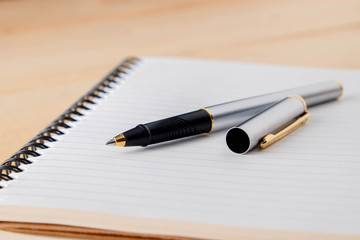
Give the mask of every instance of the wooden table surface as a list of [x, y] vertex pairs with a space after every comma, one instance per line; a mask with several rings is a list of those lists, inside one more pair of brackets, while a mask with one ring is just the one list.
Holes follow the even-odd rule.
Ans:
[[[125, 57], [150, 55], [194, 57], [306, 66], [337, 68], [360, 68], [360, 1], [350, 0], [305, 0], [299, 1], [277, 0], [236, 1], [224, 0], [130, 1], [105, 0], [101, 1], [47, 1], [43, 0], [23, 1], [5, 1], [0, 2], [0, 162], [5, 160], [60, 114]], [[0, 233], [0, 236], [10, 236], [9, 233]], [[10, 235], [14, 237], [22, 235]]]

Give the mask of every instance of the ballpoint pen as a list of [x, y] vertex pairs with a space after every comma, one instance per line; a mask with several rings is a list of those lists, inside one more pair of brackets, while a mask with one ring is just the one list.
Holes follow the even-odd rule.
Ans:
[[304, 99], [308, 107], [339, 98], [342, 94], [343, 90], [343, 84], [339, 81], [328, 81], [320, 83], [305, 86], [267, 94], [249, 98], [237, 100], [207, 107], [191, 112], [160, 120], [144, 124], [140, 124], [135, 127], [116, 136], [107, 142], [106, 145], [121, 146], [145, 146], [152, 144], [173, 140], [198, 134], [207, 133], [232, 127], [241, 123], [261, 112], [270, 106], [291, 94], [298, 95]]

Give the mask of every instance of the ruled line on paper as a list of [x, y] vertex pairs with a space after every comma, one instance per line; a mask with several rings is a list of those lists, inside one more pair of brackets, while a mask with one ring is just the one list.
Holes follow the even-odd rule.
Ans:
[[[225, 187], [207, 186], [203, 184], [190, 184], [175, 182], [167, 182], [163, 180], [169, 178], [163, 178], [162, 176], [153, 174], [151, 176], [160, 180], [154, 182], [154, 178], [151, 180], [136, 179], [131, 177], [135, 175], [134, 173], [125, 172], [121, 173], [125, 175], [130, 175], [130, 177], [113, 177], [106, 176], [102, 177], [114, 181], [128, 181], [140, 183], [153, 183], [159, 185], [165, 185], [173, 187], [174, 186], [196, 188], [200, 187], [202, 188], [216, 190], [229, 190], [233, 191], [240, 189], [232, 187]], [[341, 190], [345, 189], [341, 187], [327, 186], [306, 186], [300, 185], [287, 184], [279, 186], [283, 187], [302, 188], [311, 189], [325, 189]], [[55, 175], [51, 180], [51, 182], [66, 183], [73, 183], [73, 181], [64, 179], [64, 176], [71, 176], [74, 174], [65, 173], [61, 172], [61, 173]], [[90, 179], [93, 179], [94, 175], [78, 175], [82, 178], [77, 179], [78, 184], [88, 185]], [[38, 177], [26, 178], [26, 181], [44, 181], [44, 178], [41, 178], [41, 176], [46, 173], [42, 172], [34, 171], [34, 173], [37, 173]], [[248, 184], [256, 186], [274, 186], [265, 182], [258, 183], [253, 181], [251, 182], [242, 182], [242, 184]], [[264, 197], [258, 198], [248, 198], [241, 195], [241, 198], [252, 200], [260, 200]], [[92, 181], [91, 185], [103, 186], [103, 183], [93, 182]], [[116, 187], [120, 186], [116, 184], [112, 183], [105, 185], [112, 187]], [[302, 199], [296, 199], [296, 202], [309, 202]], [[276, 201], [281, 201], [285, 202], [287, 201], [277, 197]], [[213, 179], [206, 180], [210, 183], [216, 183]], [[230, 181], [221, 181], [224, 182], [233, 183]], [[347, 190], [348, 189], [354, 189], [348, 186]], [[332, 204], [336, 204], [335, 200]], [[59, 177], [62, 180], [58, 180]], [[309, 203], [315, 203], [314, 201]], [[317, 202], [323, 204], [323, 202]], [[273, 201], [275, 199], [270, 199]], [[200, 180], [199, 178], [196, 180]]]
[[[315, 196], [331, 197], [342, 191], [343, 192], [350, 189], [349, 187], [345, 188], [333, 187], [326, 186], [324, 189], [323, 184], [317, 188], [313, 186], [311, 187], [307, 187], [303, 185], [298, 187], [292, 184], [284, 184], [279, 181], [283, 179], [278, 179], [278, 184], [274, 185], [263, 183], [265, 182], [258, 179], [255, 181], [250, 181], [248, 180], [244, 183], [239, 184], [235, 186], [232, 182], [228, 180], [216, 181], [208, 177], [201, 178], [193, 178], [184, 176], [182, 177], [174, 177], [170, 175], [165, 175], [157, 173], [150, 174], [145, 172], [145, 174], [133, 171], [123, 171], [118, 172], [127, 177], [132, 183], [132, 190], [138, 190], [130, 179], [138, 179], [137, 173], [144, 177], [151, 177], [151, 183], [168, 186], [172, 186], [170, 183], [175, 183], [174, 185], [188, 190], [192, 189], [191, 194], [200, 197], [205, 190], [210, 192], [208, 193], [224, 195], [223, 193], [228, 191], [228, 193], [235, 191], [239, 191], [242, 193], [249, 193], [249, 192], [266, 194], [266, 196], [279, 195], [283, 198], [284, 194], [291, 196], [300, 196], [317, 197]], [[58, 172], [48, 172], [56, 179], [61, 179], [70, 173], [67, 172], [65, 167], [58, 167]], [[103, 175], [102, 171], [98, 172], [93, 169], [94, 174], [84, 175], [80, 173], [81, 178], [86, 178], [89, 180], [89, 184], [94, 182], [90, 180], [96, 176], [98, 177]], [[102, 177], [102, 181], [107, 179], [110, 180], [118, 179], [114, 173], [115, 172], [110, 170], [106, 172], [110, 175], [106, 177]], [[126, 183], [120, 182], [117, 183], [111, 182], [104, 187], [115, 185], [121, 189], [126, 188]], [[360, 195], [352, 191], [350, 195], [344, 195], [340, 198], [353, 199]], [[204, 181], [206, 180], [210, 184], [220, 184], [222, 187], [207, 186]], [[74, 174], [87, 170], [86, 168], [79, 168], [72, 173]], [[44, 182], [42, 177], [41, 179], [43, 185], [47, 186], [47, 184], [54, 181], [51, 180]], [[233, 198], [241, 198], [240, 195], [232, 194]], [[198, 180], [199, 182], [189, 185], [192, 180]], [[175, 190], [170, 188], [168, 192], [176, 192]], [[141, 180], [142, 183], [149, 183], [151, 186], [150, 182]], [[259, 187], [268, 185], [268, 189]], [[166, 184], [161, 183], [161, 181], [166, 181], [169, 183]], [[310, 189], [318, 190], [310, 193]], [[196, 189], [202, 189], [197, 194]], [[289, 179], [289, 181], [296, 182], [292, 179]], [[91, 173], [91, 169], [87, 172]], [[152, 190], [150, 186], [148, 190]], [[41, 187], [40, 184], [36, 187]], [[154, 191], [157, 191], [154, 186]], [[288, 192], [283, 190], [288, 189]], [[251, 186], [255, 187], [257, 188], [252, 188]], [[154, 181], [154, 179], [159, 181]], [[333, 190], [332, 192], [328, 190]]]
[[[171, 176], [171, 179], [188, 180], [201, 181], [206, 181], [210, 183], [222, 183], [227, 184], [232, 183], [235, 181], [227, 180], [216, 180], [212, 178], [206, 178], [205, 176], [197, 177], [186, 177], [172, 176], [168, 174], [167, 175], [156, 173], [158, 174], [152, 173], [142, 173], [142, 176], [165, 178], [165, 180]], [[276, 178], [279, 181], [297, 181], [301, 180], [305, 183], [311, 183], [315, 184], [313, 179], [306, 179], [298, 177], [289, 178], [285, 178], [281, 176]], [[324, 179], [317, 179], [316, 182], [330, 183], [334, 184], [339, 183], [345, 183], [349, 184], [354, 182], [354, 180], [343, 181]], [[76, 174], [80, 176], [92, 178], [95, 176], [92, 174], [86, 175], [82, 175], [77, 172], [75, 173], [67, 174], [63, 172], [55, 171], [47, 173], [56, 174], [56, 176], [61, 176], [72, 175]], [[136, 176], [139, 172], [133, 171], [121, 170], [123, 171], [117, 173]], [[269, 179], [274, 179], [274, 176], [256, 176], [257, 180], [262, 179], [266, 181], [271, 180]], [[100, 173], [96, 175], [104, 174], [96, 169], [82, 169], [87, 170], [93, 171], [98, 173]], [[237, 177], [251, 177], [254, 175], [246, 174], [242, 174]], [[110, 178], [105, 176], [102, 176], [103, 179], [113, 179], [113, 177]], [[341, 189], [353, 189], [353, 187], [349, 187], [345, 188], [341, 187]], [[105, 171], [109, 173], [114, 172], [118, 172], [114, 171], [107, 170], [109, 171]], [[45, 172], [32, 171], [40, 174]], [[307, 185], [303, 185], [304, 188], [307, 188]], [[310, 190], [314, 187], [309, 187]], [[49, 169], [45, 167], [46, 170]], [[71, 169], [73, 168], [68, 168]]]
[[[178, 162], [160, 161], [159, 160], [166, 158], [162, 155], [156, 154], [152, 154], [151, 157], [157, 157], [156, 161], [152, 159], [148, 160], [139, 161], [144, 163], [148, 162], [157, 163], [161, 163], [165, 165], [174, 166], [184, 166], [208, 168], [225, 169], [226, 171], [230, 167], [223, 167], [219, 165], [209, 166], [205, 163], [216, 162], [220, 162], [215, 160], [210, 161], [205, 158], [207, 157], [201, 158], [197, 157], [195, 158], [191, 156], [187, 156], [188, 159], [192, 159], [196, 161], [200, 161], [205, 164], [199, 164]], [[74, 160], [64, 160], [64, 157], [69, 156], [78, 156], [85, 157], [85, 159], [81, 161], [88, 163], [97, 163], [102, 165], [106, 165], [106, 162], [99, 162], [95, 160], [91, 161], [91, 157], [105, 158], [114, 159], [114, 156], [106, 156], [91, 154], [73, 154], [62, 152], [64, 153], [50, 153], [48, 154], [50, 157], [47, 159], [51, 159], [51, 156], [52, 155], [56, 155], [60, 154], [61, 159], [52, 159], [53, 160], [61, 161], [66, 162], [70, 162], [68, 161], [74, 162]], [[308, 167], [308, 165], [304, 165], [283, 163], [273, 162], [269, 163], [247, 162], [242, 162], [236, 165], [232, 165], [231, 167], [243, 167], [247, 165], [255, 165], [273, 167], [273, 166], [296, 167]], [[348, 168], [343, 166], [325, 166], [322, 164], [317, 166], [312, 164], [312, 168], [317, 168], [326, 169], [326, 168], [333, 169], [331, 168], [340, 169], [360, 169], [360, 165], [358, 166], [354, 165]], [[101, 150], [87, 149], [81, 148], [84, 150], [90, 152], [92, 151], [97, 152], [101, 152]], [[127, 160], [125, 156], [123, 156], [122, 161]], [[110, 165], [114, 165], [114, 161], [108, 164]], [[68, 147], [63, 149], [69, 149]]]

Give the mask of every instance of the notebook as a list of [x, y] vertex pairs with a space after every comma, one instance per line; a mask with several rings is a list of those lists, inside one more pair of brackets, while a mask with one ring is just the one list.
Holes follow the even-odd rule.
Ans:
[[[360, 150], [358, 146], [360, 107], [360, 70], [321, 69], [182, 58], [144, 57], [126, 59], [97, 85], [30, 141], [1, 166], [0, 197], [0, 229], [9, 231], [77, 237], [110, 239], [118, 237], [173, 239], [287, 239], [291, 238], [314, 239], [360, 239]], [[132, 147], [126, 148], [105, 146], [106, 142], [115, 135], [136, 125], [168, 117], [224, 102], [323, 81], [339, 78], [343, 82], [345, 91], [341, 100], [335, 101], [309, 108], [311, 116], [305, 125], [265, 150], [254, 149], [244, 156], [235, 154], [226, 147], [224, 131], [217, 132], [146, 147]]]

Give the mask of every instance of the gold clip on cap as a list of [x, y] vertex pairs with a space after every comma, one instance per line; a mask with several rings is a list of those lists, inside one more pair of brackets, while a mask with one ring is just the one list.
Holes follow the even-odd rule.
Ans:
[[304, 108], [304, 113], [300, 116], [292, 123], [286, 127], [282, 130], [275, 134], [267, 134], [267, 135], [263, 137], [262, 141], [260, 143], [260, 147], [263, 149], [278, 141], [297, 129], [298, 128], [306, 123], [307, 120], [310, 115], [307, 110], [307, 106], [305, 100], [301, 97], [297, 95], [289, 95], [288, 98], [294, 97], [298, 98], [302, 103]]
[[262, 142], [261, 140], [260, 146], [262, 149], [267, 148], [267, 147], [283, 138], [289, 134], [294, 131], [301, 126], [305, 124], [310, 114], [307, 112], [306, 112], [295, 121], [291, 124], [279, 132], [275, 134], [269, 134], [263, 137]]

